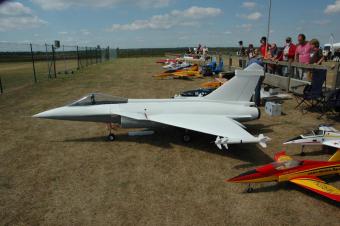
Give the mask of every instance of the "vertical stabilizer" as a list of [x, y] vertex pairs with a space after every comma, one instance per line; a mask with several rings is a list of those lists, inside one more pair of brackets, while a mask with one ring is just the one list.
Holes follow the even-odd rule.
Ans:
[[230, 101], [250, 101], [253, 94], [256, 86], [261, 76], [264, 76], [264, 72], [263, 67], [255, 63], [254, 63], [249, 66], [243, 70], [235, 70], [235, 76], [213, 92], [203, 98], [211, 100]]

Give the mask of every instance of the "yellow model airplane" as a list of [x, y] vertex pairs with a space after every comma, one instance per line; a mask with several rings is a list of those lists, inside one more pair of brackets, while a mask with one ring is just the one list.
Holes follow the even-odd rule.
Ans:
[[172, 70], [162, 73], [158, 75], [152, 77], [163, 78], [171, 77], [174, 78], [189, 78], [198, 77], [202, 77], [202, 76], [199, 71], [199, 67], [198, 65], [194, 65], [188, 68], [183, 69], [174, 71]]
[[[270, 182], [275, 181], [280, 182], [289, 181], [321, 195], [336, 201], [340, 203], [340, 190], [328, 184], [317, 176], [322, 176], [336, 174], [340, 174], [340, 150], [338, 150], [328, 161], [298, 160], [294, 160], [283, 151], [276, 154], [275, 157], [275, 162], [262, 166], [233, 178], [228, 180], [228, 182], [241, 183], [253, 183]], [[248, 192], [253, 190], [249, 185]]]

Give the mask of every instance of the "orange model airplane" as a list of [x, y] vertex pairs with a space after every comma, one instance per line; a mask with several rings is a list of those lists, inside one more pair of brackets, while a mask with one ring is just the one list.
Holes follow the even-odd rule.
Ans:
[[[322, 176], [336, 174], [340, 174], [340, 149], [327, 161], [299, 160], [295, 160], [285, 154], [285, 151], [280, 152], [275, 155], [275, 162], [259, 167], [254, 170], [247, 172], [228, 180], [228, 182], [243, 183], [251, 183], [270, 182], [275, 181], [280, 182], [289, 181], [338, 202], [340, 202], [340, 190], [328, 184], [317, 176]], [[247, 191], [250, 192], [254, 189], [249, 186]]]
[[214, 81], [206, 82], [201, 84], [201, 87], [204, 88], [217, 88], [224, 84], [224, 83], [228, 81], [227, 79], [220, 77], [219, 78], [215, 78]]

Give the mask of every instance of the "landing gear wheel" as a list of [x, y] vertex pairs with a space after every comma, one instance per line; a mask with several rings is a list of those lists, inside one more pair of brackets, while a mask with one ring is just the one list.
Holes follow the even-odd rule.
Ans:
[[251, 187], [248, 187], [246, 191], [247, 193], [251, 193], [255, 190]]
[[109, 142], [110, 141], [112, 142], [115, 141], [116, 138], [114, 134], [112, 133], [110, 133], [107, 138]]
[[191, 141], [191, 136], [187, 134], [186, 133], [183, 137], [183, 142], [187, 143]]

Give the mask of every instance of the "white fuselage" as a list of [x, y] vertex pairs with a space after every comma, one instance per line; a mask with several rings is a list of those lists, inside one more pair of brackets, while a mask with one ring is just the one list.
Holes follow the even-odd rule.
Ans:
[[260, 113], [257, 107], [251, 107], [251, 103], [248, 102], [218, 101], [207, 100], [203, 98], [197, 97], [196, 98], [178, 99], [129, 99], [127, 103], [77, 106], [67, 106], [54, 109], [38, 114], [37, 117], [46, 118], [65, 120], [116, 123], [120, 124], [124, 127], [129, 128], [138, 128], [153, 127], [158, 124], [148, 120], [148, 116], [160, 114], [195, 114], [218, 115], [228, 117], [240, 122], [253, 120], [260, 118]]
[[326, 132], [322, 135], [302, 135], [297, 138], [295, 138], [283, 144], [296, 144], [305, 146], [314, 145], [323, 145], [323, 142], [328, 141], [336, 140], [340, 140], [340, 133], [338, 132]]

